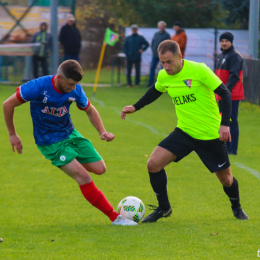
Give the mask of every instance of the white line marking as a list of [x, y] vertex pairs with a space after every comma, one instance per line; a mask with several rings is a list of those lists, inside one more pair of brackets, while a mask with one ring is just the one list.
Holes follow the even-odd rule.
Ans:
[[[136, 121], [131, 119], [130, 120], [128, 116], [126, 119], [126, 120], [132, 123], [143, 126], [144, 127], [151, 131], [152, 133], [163, 136], [164, 137], [168, 136], [167, 134], [163, 134], [158, 132], [156, 129], [151, 126], [148, 125], [141, 122]], [[93, 99], [92, 97], [92, 101], [93, 101], [97, 102], [100, 106], [105, 107], [107, 107], [105, 103], [104, 102], [99, 100], [94, 97]], [[114, 110], [117, 114], [121, 115], [121, 111], [116, 107], [108, 107]]]
[[[147, 128], [148, 129], [153, 133], [159, 135], [160, 135], [165, 137], [169, 135], [159, 133], [157, 130], [150, 126], [141, 122], [140, 122], [130, 119], [127, 117], [126, 120], [130, 122], [135, 124], [140, 125]], [[115, 107], [111, 107], [117, 114], [121, 115], [121, 111], [117, 108]]]
[[106, 104], [103, 102], [99, 100], [98, 100], [94, 97], [93, 96], [92, 100], [98, 103], [100, 106], [105, 107], [106, 107]]
[[259, 179], [260, 179], [260, 173], [255, 170], [244, 165], [239, 163], [235, 163], [235, 165], [237, 165], [239, 167], [244, 169], [248, 171]]

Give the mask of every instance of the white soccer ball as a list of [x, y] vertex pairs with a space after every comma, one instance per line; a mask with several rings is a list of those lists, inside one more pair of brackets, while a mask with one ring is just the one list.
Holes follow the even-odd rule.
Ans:
[[145, 212], [145, 208], [144, 204], [139, 198], [132, 196], [128, 196], [120, 201], [119, 206], [118, 204], [117, 212], [126, 218], [134, 221], [137, 222], [141, 221], [144, 216]]

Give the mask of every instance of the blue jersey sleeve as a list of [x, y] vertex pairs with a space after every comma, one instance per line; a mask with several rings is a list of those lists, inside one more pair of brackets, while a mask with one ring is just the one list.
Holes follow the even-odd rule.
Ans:
[[89, 107], [90, 103], [89, 99], [86, 96], [86, 95], [81, 86], [80, 85], [79, 97], [76, 101], [77, 105], [80, 110], [85, 110]]
[[34, 79], [22, 85], [18, 88], [17, 89], [16, 95], [20, 102], [21, 101], [23, 103], [28, 101], [37, 100], [40, 94], [39, 88], [39, 84], [37, 79]]

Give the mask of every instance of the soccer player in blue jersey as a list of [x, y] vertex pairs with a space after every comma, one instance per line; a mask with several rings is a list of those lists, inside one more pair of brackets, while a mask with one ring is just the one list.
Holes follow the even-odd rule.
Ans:
[[76, 102], [78, 108], [86, 113], [90, 121], [99, 133], [102, 140], [111, 141], [114, 139], [114, 135], [106, 131], [98, 112], [86, 96], [82, 88], [78, 83], [83, 78], [83, 73], [80, 64], [74, 60], [67, 60], [60, 65], [56, 75], [41, 77], [28, 82], [17, 88], [17, 92], [7, 99], [3, 105], [4, 115], [11, 145], [14, 153], [16, 149], [19, 154], [22, 154], [22, 144], [20, 138], [17, 134], [14, 124], [14, 109], [26, 102], [30, 101], [30, 107], [33, 124], [35, 143], [45, 158], [51, 160], [53, 165], [57, 166], [64, 172], [78, 183], [84, 197], [93, 205], [109, 217], [113, 225], [138, 225], [135, 222], [124, 218], [115, 211], [102, 192], [95, 185], [89, 173], [90, 172], [100, 175], [106, 171], [106, 166], [104, 161], [88, 139], [84, 138], [74, 127], [71, 120], [69, 112], [70, 106], [72, 102]]

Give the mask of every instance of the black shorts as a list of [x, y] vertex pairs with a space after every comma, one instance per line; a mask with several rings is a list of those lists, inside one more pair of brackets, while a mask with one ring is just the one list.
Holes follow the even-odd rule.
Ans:
[[181, 161], [180, 160], [189, 154], [194, 150], [198, 155], [206, 167], [212, 172], [218, 172], [216, 171], [227, 169], [230, 165], [228, 154], [225, 142], [218, 139], [208, 140], [201, 140], [192, 138], [192, 137], [178, 128], [174, 128], [176, 129], [167, 137], [159, 143], [159, 146], [171, 152], [178, 157], [175, 162]]

